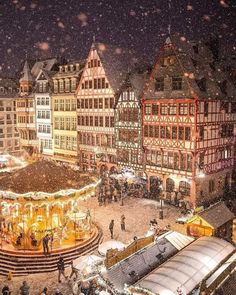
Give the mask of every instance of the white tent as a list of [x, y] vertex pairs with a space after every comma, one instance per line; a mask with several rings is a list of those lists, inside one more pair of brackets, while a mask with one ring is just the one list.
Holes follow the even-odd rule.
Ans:
[[100, 257], [95, 255], [85, 255], [80, 257], [74, 261], [75, 268], [80, 271], [81, 271], [85, 268], [89, 266], [92, 266], [98, 264], [104, 260]]
[[105, 242], [103, 242], [103, 243], [99, 245], [98, 250], [99, 254], [103, 255], [104, 256], [105, 256], [108, 250], [113, 249], [123, 250], [125, 247], [125, 246], [122, 242], [115, 240], [109, 240]]
[[221, 239], [214, 237], [201, 237], [183, 249], [165, 263], [160, 266], [136, 283], [135, 286], [146, 289], [155, 294], [166, 295], [173, 295], [178, 294], [176, 290], [180, 290], [184, 294], [190, 294], [194, 288], [200, 284], [202, 280], [206, 277], [217, 267], [221, 265], [222, 261], [235, 251], [235, 247], [229, 243]]

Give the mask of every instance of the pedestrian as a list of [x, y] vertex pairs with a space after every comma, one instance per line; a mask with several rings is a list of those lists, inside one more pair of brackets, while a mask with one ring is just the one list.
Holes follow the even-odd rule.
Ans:
[[44, 255], [50, 254], [49, 253], [49, 246], [48, 246], [50, 238], [48, 234], [46, 234], [46, 235], [43, 239], [43, 249]]
[[64, 295], [58, 290], [56, 290], [55, 295]]
[[40, 294], [43, 295], [48, 295], [47, 288], [46, 286], [43, 290], [44, 291]]
[[72, 276], [75, 275], [75, 279], [79, 278], [78, 277], [78, 270], [74, 267], [73, 260], [71, 260], [71, 273], [69, 277], [70, 278], [74, 277]]
[[2, 295], [10, 295], [11, 293], [9, 287], [6, 285], [5, 285], [2, 290]]
[[61, 275], [63, 275], [66, 280], [67, 278], [65, 274], [65, 267], [64, 260], [62, 256], [61, 255], [57, 264], [58, 272], [58, 282], [61, 283]]
[[29, 291], [30, 287], [28, 285], [26, 281], [23, 281], [23, 282], [20, 288], [20, 295], [29, 295]]
[[121, 219], [121, 229], [122, 231], [126, 231], [125, 226], [125, 216], [126, 215], [122, 214]]
[[109, 225], [110, 235], [111, 233], [111, 239], [113, 239], [113, 234], [114, 224], [114, 220], [112, 219]]

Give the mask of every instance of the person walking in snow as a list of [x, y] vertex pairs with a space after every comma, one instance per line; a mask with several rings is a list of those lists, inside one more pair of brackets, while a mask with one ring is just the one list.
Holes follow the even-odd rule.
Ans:
[[125, 226], [125, 216], [126, 215], [122, 214], [121, 219], [121, 229], [122, 231], [126, 231]]
[[114, 224], [114, 220], [112, 219], [109, 225], [110, 235], [111, 233], [111, 239], [113, 239], [113, 234]]

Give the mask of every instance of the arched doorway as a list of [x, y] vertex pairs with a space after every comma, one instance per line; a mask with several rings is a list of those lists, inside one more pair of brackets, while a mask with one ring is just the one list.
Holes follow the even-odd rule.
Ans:
[[169, 178], [167, 178], [166, 181], [166, 191], [169, 192], [173, 192], [175, 189], [175, 183], [173, 179]]
[[179, 186], [179, 190], [183, 196], [190, 196], [190, 184], [188, 182], [184, 181], [180, 181]]
[[162, 183], [162, 181], [159, 177], [155, 176], [151, 176], [149, 182], [150, 180], [150, 197], [153, 199], [159, 200], [160, 196], [160, 191], [161, 191], [160, 187]]

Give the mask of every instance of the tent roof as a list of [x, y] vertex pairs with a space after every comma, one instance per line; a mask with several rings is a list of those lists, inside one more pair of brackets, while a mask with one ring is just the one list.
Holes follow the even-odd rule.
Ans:
[[143, 277], [151, 271], [170, 257], [177, 253], [179, 249], [181, 249], [192, 242], [194, 239], [190, 237], [187, 237], [179, 233], [170, 231], [162, 235], [154, 242], [144, 248], [141, 249], [134, 254], [123, 260], [107, 270], [106, 276], [111, 282], [118, 291], [123, 291], [125, 283], [129, 285], [134, 284], [138, 280]]
[[188, 294], [208, 275], [218, 266], [220, 265], [223, 260], [227, 258], [227, 256], [235, 251], [235, 247], [229, 243], [221, 239], [213, 237], [202, 237], [189, 245], [166, 262], [138, 282], [136, 286], [146, 289], [154, 293], [161, 295], [167, 294], [172, 295], [178, 294], [176, 289], [181, 288], [185, 294]]

